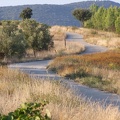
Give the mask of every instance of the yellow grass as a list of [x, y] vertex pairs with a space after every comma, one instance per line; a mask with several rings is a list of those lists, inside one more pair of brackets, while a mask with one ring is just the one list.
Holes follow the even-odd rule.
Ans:
[[7, 114], [12, 111], [13, 111], [20, 106], [20, 104], [24, 103], [25, 102], [38, 102], [41, 100], [45, 99], [49, 101], [49, 104], [46, 106], [49, 110], [51, 114], [52, 118], [52, 120], [119, 120], [120, 118], [120, 113], [117, 107], [109, 106], [105, 108], [101, 108], [103, 107], [98, 103], [85, 102], [82, 98], [78, 98], [72, 94], [70, 90], [62, 86], [57, 82], [37, 80], [31, 80], [27, 75], [20, 73], [16, 71], [1, 67], [0, 70], [0, 113], [3, 114]]

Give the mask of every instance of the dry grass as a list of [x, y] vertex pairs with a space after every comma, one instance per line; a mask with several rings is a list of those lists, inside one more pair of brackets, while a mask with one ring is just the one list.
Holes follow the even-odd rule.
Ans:
[[61, 26], [53, 26], [50, 28], [50, 32], [53, 37], [53, 40], [56, 41], [64, 41], [66, 39], [66, 35], [67, 27]]
[[112, 52], [112, 51], [110, 52], [100, 53], [88, 55], [80, 56], [75, 56], [77, 55], [71, 56], [59, 57], [54, 60], [48, 67], [51, 70], [55, 71], [62, 76], [67, 77], [74, 79], [76, 81], [89, 86], [99, 88], [99, 89], [108, 91], [120, 94], [120, 81], [119, 83], [120, 77], [120, 53], [118, 52]]
[[[66, 41], [66, 45], [65, 47], [65, 42], [63, 41], [54, 41], [54, 47], [53, 49], [49, 51], [45, 51], [37, 52], [36, 57], [36, 58], [34, 57], [33, 52], [32, 50], [28, 50], [27, 52], [28, 56], [27, 57], [22, 59], [22, 61], [31, 60], [45, 59], [49, 59], [54, 58], [60, 56], [74, 54], [80, 53], [85, 50], [85, 47], [81, 44], [78, 42], [72, 42]], [[18, 60], [13, 59], [16, 61]]]
[[44, 81], [38, 80], [31, 80], [27, 75], [20, 73], [17, 71], [12, 70], [0, 67], [0, 113], [5, 114], [9, 113], [9, 112], [13, 111], [20, 106], [21, 103], [28, 102], [38, 102], [41, 100], [45, 99], [49, 101], [49, 103], [47, 106], [47, 107], [51, 113], [52, 117], [52, 120], [119, 120], [120, 118], [120, 113], [117, 107], [109, 106], [105, 108], [102, 108], [99, 103], [97, 103], [85, 102], [84, 100], [80, 99], [79, 99], [72, 94], [71, 91], [62, 86], [57, 82]]
[[94, 44], [108, 47], [113, 49], [116, 48], [120, 48], [120, 39], [119, 35], [112, 32], [108, 32], [97, 30], [84, 28], [72, 27], [68, 26], [70, 27], [66, 27], [62, 26], [64, 27], [57, 26], [53, 26], [51, 30], [53, 31], [57, 30], [57, 31], [59, 34], [61, 30], [62, 31], [65, 33], [66, 32], [73, 32], [83, 35], [84, 40], [88, 42], [89, 43], [90, 43]]
[[89, 43], [90, 43], [94, 44], [108, 47], [113, 49], [116, 48], [120, 48], [120, 39], [119, 35], [112, 32], [107, 32], [98, 30], [83, 28], [67, 27], [69, 28], [66, 30], [73, 32], [83, 35], [84, 40], [88, 42]]

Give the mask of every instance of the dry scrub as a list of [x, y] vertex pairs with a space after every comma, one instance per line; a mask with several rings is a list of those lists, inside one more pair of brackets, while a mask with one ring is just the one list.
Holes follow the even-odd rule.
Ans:
[[120, 94], [120, 81], [119, 83], [120, 77], [120, 53], [118, 52], [112, 52], [112, 51], [110, 52], [101, 53], [93, 54], [89, 55], [77, 56], [76, 55], [72, 56], [59, 57], [54, 60], [48, 67], [51, 70], [55, 71], [62, 76], [67, 77], [74, 79], [76, 81], [89, 86], [91, 87], [95, 87], [100, 89]]
[[120, 118], [120, 113], [117, 107], [109, 106], [108, 107], [103, 109], [98, 103], [85, 102], [81, 99], [74, 96], [71, 92], [71, 91], [62, 86], [57, 82], [37, 80], [34, 79], [32, 80], [26, 75], [17, 71], [16, 71], [1, 67], [0, 70], [0, 113], [5, 114], [9, 112], [13, 111], [20, 106], [21, 103], [30, 102], [39, 102], [39, 101], [44, 99], [49, 101], [49, 103], [47, 106], [52, 116], [52, 120], [119, 120]]

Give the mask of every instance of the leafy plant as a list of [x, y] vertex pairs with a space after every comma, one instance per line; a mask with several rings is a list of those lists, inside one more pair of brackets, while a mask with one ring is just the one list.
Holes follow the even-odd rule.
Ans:
[[22, 104], [20, 108], [19, 108], [13, 112], [11, 112], [7, 115], [1, 115], [0, 113], [0, 120], [51, 120], [49, 111], [47, 110], [46, 109], [47, 113], [45, 111], [44, 113], [44, 108], [47, 103], [46, 101], [42, 101], [44, 102], [36, 103], [26, 103]]

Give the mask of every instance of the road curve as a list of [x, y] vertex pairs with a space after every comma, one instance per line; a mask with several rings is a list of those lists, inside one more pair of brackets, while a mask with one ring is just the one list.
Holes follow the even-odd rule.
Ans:
[[70, 41], [77, 41], [84, 45], [85, 47], [85, 51], [81, 54], [89, 54], [101, 52], [104, 52], [108, 50], [108, 48], [101, 46], [90, 44], [84, 41], [82, 36], [76, 33], [67, 33], [67, 39], [65, 40]]
[[[12, 64], [8, 66], [9, 68], [18, 69], [19, 69], [24, 72], [28, 74], [32, 77], [39, 78], [46, 80], [46, 79], [53, 80], [60, 80], [62, 84], [64, 84], [68, 86], [69, 88], [73, 90], [74, 94], [82, 96], [84, 96], [92, 101], [98, 101], [96, 102], [106, 101], [106, 104], [110, 104], [111, 103], [120, 107], [120, 96], [118, 95], [106, 92], [97, 90], [97, 89], [87, 87], [87, 86], [82, 85], [78, 84], [71, 80], [69, 80], [58, 75], [50, 71], [47, 71], [46, 66], [52, 61], [50, 60], [43, 60], [39, 61], [29, 62], [24, 63], [20, 63]], [[89, 54], [99, 52], [103, 52], [107, 50], [107, 48], [99, 46], [86, 43], [83, 39], [81, 35], [74, 33], [67, 33], [67, 41], [71, 41], [78, 42], [78, 40], [81, 44], [85, 45], [86, 49], [82, 54]]]

